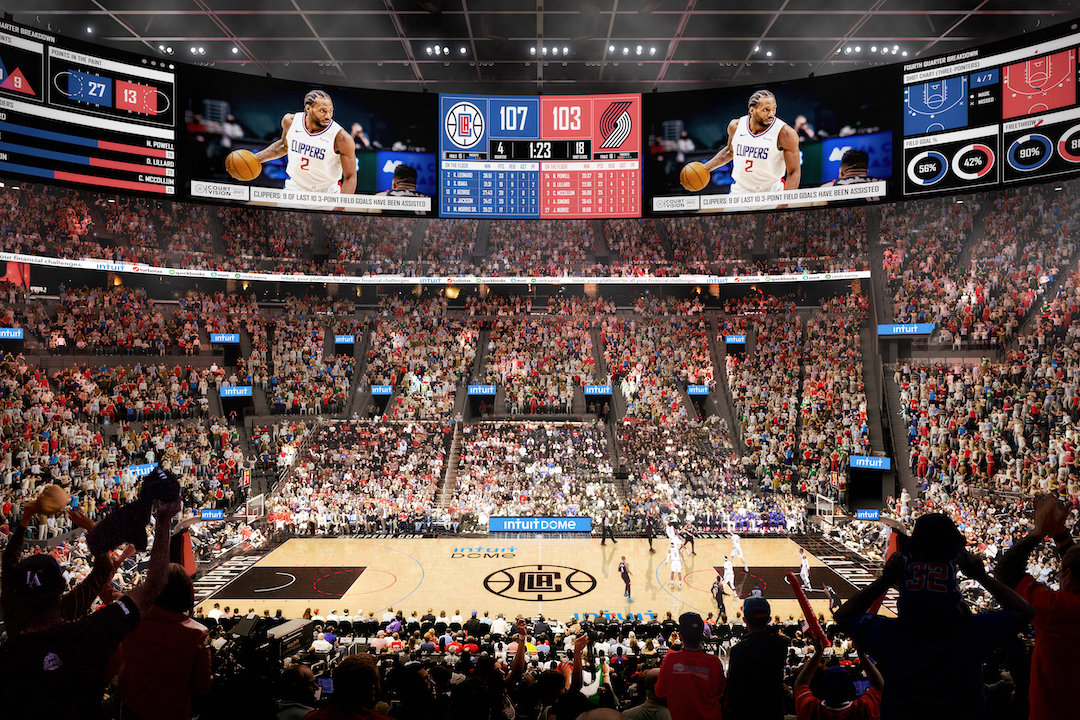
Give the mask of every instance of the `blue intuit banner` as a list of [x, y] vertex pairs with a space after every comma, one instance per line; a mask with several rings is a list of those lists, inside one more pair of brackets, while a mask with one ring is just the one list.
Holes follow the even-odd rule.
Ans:
[[224, 513], [223, 509], [200, 509], [200, 520], [222, 520], [224, 517]]
[[879, 470], [891, 470], [891, 459], [887, 457], [867, 456], [849, 456], [849, 466], [852, 468], [857, 468]]
[[876, 509], [856, 509], [856, 520], [873, 520], [875, 521], [880, 519], [880, 510]]
[[224, 386], [220, 388], [220, 397], [224, 398], [231, 397], [252, 397], [252, 386]]
[[489, 532], [591, 532], [591, 518], [587, 517], [489, 517]]
[[355, 335], [335, 335], [335, 344], [355, 344]]
[[24, 340], [24, 332], [22, 328], [0, 328], [0, 340]]
[[492, 396], [496, 395], [497, 385], [470, 385], [468, 388], [468, 395], [473, 396]]
[[583, 388], [584, 395], [588, 396], [603, 395], [612, 395], [612, 385], [584, 385]]
[[692, 396], [707, 396], [709, 393], [709, 389], [708, 385], [689, 385], [687, 388], [687, 393]]
[[143, 477], [149, 474], [157, 465], [157, 463], [146, 464], [127, 466], [125, 470], [132, 475], [137, 478]]
[[725, 344], [746, 345], [746, 338], [745, 334], [732, 334], [728, 335], [725, 335]]
[[211, 342], [217, 344], [239, 344], [240, 340], [240, 336], [239, 333], [211, 333]]
[[389, 396], [393, 394], [394, 389], [392, 385], [372, 385], [370, 389], [373, 396]]
[[928, 335], [932, 334], [935, 328], [935, 323], [917, 323], [913, 324], [878, 324], [878, 336], [897, 336]]

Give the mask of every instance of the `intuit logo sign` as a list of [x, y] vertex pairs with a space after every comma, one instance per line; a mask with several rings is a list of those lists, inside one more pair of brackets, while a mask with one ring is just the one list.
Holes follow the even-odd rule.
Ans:
[[22, 328], [0, 328], [0, 340], [23, 340], [24, 336]]

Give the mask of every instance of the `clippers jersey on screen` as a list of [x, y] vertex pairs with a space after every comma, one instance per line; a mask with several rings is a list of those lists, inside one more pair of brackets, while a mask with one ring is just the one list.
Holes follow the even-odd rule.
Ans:
[[756, 135], [749, 130], [749, 116], [744, 116], [739, 119], [737, 129], [731, 141], [733, 156], [733, 168], [732, 173], [735, 183], [744, 190], [752, 192], [763, 192], [775, 189], [785, 174], [786, 168], [784, 153], [778, 146], [779, 133], [787, 124], [776, 117], [768, 128]]
[[329, 193], [338, 192], [338, 184], [342, 177], [341, 159], [334, 146], [337, 135], [342, 128], [334, 121], [326, 129], [314, 134], [310, 133], [305, 126], [305, 113], [301, 112], [294, 115], [293, 121], [286, 135], [288, 158], [286, 172], [293, 186], [307, 191]]

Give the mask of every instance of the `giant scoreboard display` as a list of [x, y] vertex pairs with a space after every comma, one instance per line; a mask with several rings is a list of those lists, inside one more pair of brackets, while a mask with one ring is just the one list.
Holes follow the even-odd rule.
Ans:
[[641, 95], [527, 97], [441, 95], [440, 186], [440, 215], [447, 217], [568, 218], [638, 217], [641, 212]]
[[[518, 96], [411, 93], [295, 82], [182, 64], [161, 56], [134, 54], [0, 20], [0, 174], [103, 190], [188, 200], [334, 211], [381, 212], [454, 218], [611, 218], [766, 210], [884, 201], [1003, 188], [1080, 173], [1080, 31], [1073, 22], [952, 53], [824, 76], [773, 83], [653, 94]], [[336, 172], [334, 153], [346, 152], [350, 140], [355, 148], [355, 190], [339, 193], [331, 177], [310, 192], [288, 175], [290, 158], [302, 168], [307, 160]], [[331, 101], [340, 130], [333, 145], [297, 120], [310, 93]], [[272, 149], [256, 177], [242, 182], [225, 172], [225, 158], [234, 151]], [[692, 162], [709, 163], [702, 188], [693, 192], [682, 186], [682, 170]], [[774, 106], [777, 125], [750, 124], [751, 104], [763, 96]], [[317, 139], [293, 138], [281, 153], [283, 123], [292, 116], [289, 132]]]
[[8, 22], [0, 22], [0, 172], [54, 181], [143, 193], [173, 195], [176, 187], [175, 156], [176, 105], [174, 67], [156, 59], [152, 61], [72, 41]]

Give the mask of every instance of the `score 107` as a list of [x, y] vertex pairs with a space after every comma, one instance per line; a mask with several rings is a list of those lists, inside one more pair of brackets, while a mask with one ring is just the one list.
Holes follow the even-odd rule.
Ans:
[[503, 160], [591, 160], [591, 140], [558, 140], [554, 141], [540, 140], [490, 140], [489, 145], [489, 158], [496, 161]]

